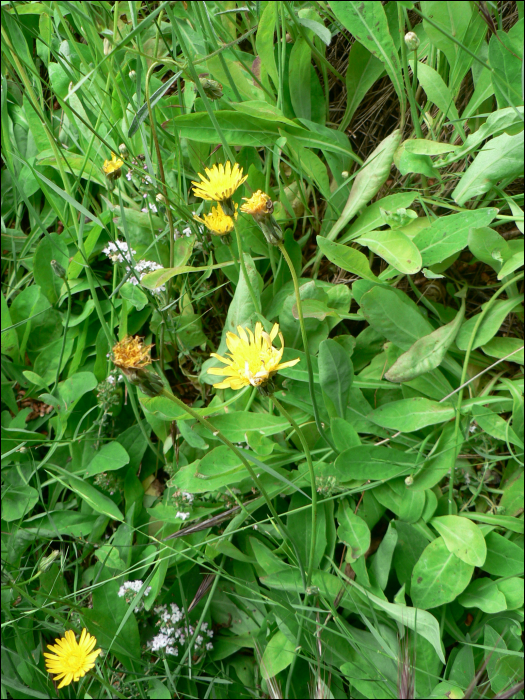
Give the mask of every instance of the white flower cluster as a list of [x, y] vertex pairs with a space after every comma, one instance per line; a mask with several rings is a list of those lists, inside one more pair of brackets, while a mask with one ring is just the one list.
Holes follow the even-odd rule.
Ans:
[[[155, 608], [154, 612], [159, 615], [160, 619], [156, 624], [160, 626], [159, 633], [150, 640], [147, 645], [152, 652], [156, 652], [160, 650], [165, 650], [165, 654], [179, 656], [179, 649], [177, 645], [182, 646], [190, 642], [195, 632], [195, 628], [191, 625], [180, 624], [184, 617], [183, 613], [177, 605], [172, 603], [169, 610], [167, 605], [162, 605]], [[200, 655], [213, 649], [213, 644], [210, 640], [213, 636], [213, 632], [209, 627], [208, 623], [204, 622], [201, 626], [200, 630], [201, 634], [198, 634], [194, 642], [193, 648], [192, 652]]]
[[[129, 604], [134, 598], [136, 593], [141, 589], [143, 585], [143, 581], [139, 580], [134, 581], [127, 581], [123, 583], [118, 592], [118, 596], [121, 597], [125, 596], [126, 602]], [[134, 612], [137, 613], [144, 609], [144, 605], [142, 601], [135, 607]], [[144, 596], [148, 596], [151, 591], [151, 586], [149, 586], [145, 589]]]
[[[145, 275], [156, 270], [163, 269], [163, 266], [153, 261], [141, 260], [135, 264], [134, 268], [135, 274], [130, 275], [128, 280], [131, 284], [135, 285], [139, 284], [139, 280], [141, 281], [144, 276]], [[166, 290], [165, 284], [150, 290], [156, 293], [162, 292]], [[126, 270], [127, 273], [131, 271], [131, 268], [127, 265]]]
[[132, 256], [136, 254], [136, 251], [128, 246], [127, 242], [118, 240], [114, 242], [109, 242], [107, 246], [102, 251], [114, 262], [132, 262]]
[[194, 494], [187, 492], [181, 492], [180, 490], [176, 490], [172, 495], [175, 502], [175, 506], [181, 509], [176, 513], [176, 517], [184, 521], [188, 519], [190, 515], [190, 511], [182, 510], [182, 508], [189, 506], [191, 508], [195, 497]]
[[[148, 203], [149, 208], [153, 213], [157, 213], [157, 208], [155, 204], [150, 202], [151, 203]], [[143, 207], [141, 210], [142, 212], [147, 213], [148, 210], [147, 207]]]

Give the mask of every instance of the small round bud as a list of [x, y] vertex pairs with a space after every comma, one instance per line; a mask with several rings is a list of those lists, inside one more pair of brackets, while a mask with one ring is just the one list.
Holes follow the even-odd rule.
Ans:
[[420, 41], [417, 35], [413, 32], [407, 32], [404, 38], [405, 43], [409, 51], [416, 51], [420, 44]]
[[128, 159], [129, 155], [128, 149], [124, 143], [123, 143], [119, 145], [119, 152], [123, 159]]
[[155, 198], [157, 202], [163, 203], [165, 202], [165, 198], [163, 194], [159, 192], [156, 196]]
[[64, 268], [57, 261], [53, 259], [50, 263], [52, 269], [56, 276], [60, 278], [65, 279], [66, 275], [66, 272]]
[[128, 75], [130, 79], [134, 79], [136, 76], [136, 71], [134, 70], [130, 70]]
[[106, 36], [103, 41], [103, 51], [105, 56], [108, 56], [112, 51], [112, 46], [110, 41]]
[[412, 486], [414, 480], [412, 476], [407, 476], [405, 479], [405, 485], [408, 487]]
[[346, 179], [349, 177], [349, 172], [347, 171], [342, 171], [341, 176]]

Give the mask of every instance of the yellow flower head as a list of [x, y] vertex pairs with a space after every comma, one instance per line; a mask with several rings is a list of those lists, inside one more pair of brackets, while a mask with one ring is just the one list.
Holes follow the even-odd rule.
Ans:
[[92, 650], [96, 644], [96, 638], [90, 635], [84, 627], [81, 634], [79, 642], [77, 643], [74, 632], [70, 630], [66, 631], [64, 637], [56, 640], [56, 645], [46, 645], [55, 654], [44, 653], [46, 669], [50, 674], [57, 674], [53, 680], [57, 681], [62, 679], [58, 689], [77, 681], [95, 666], [95, 661], [102, 649]]
[[[240, 185], [242, 185], [249, 175], [243, 176], [243, 171], [236, 162], [232, 168], [231, 164], [228, 160], [225, 164], [214, 165], [211, 169], [205, 168], [206, 175], [208, 179], [200, 173], [201, 182], [192, 181], [194, 194], [202, 199], [210, 201], [223, 202], [229, 205], [229, 200]], [[225, 210], [225, 214], [229, 215], [233, 215], [233, 208], [229, 206]]]
[[[215, 353], [210, 354], [228, 366], [221, 368], [211, 368], [207, 371], [214, 376], [225, 376], [224, 380], [214, 386], [219, 389], [230, 388], [236, 390], [249, 385], [260, 386], [270, 379], [278, 370], [293, 366], [299, 362], [300, 358], [281, 363], [284, 349], [284, 340], [278, 324], [274, 325], [269, 335], [264, 331], [261, 323], [257, 321], [254, 334], [249, 328], [237, 327], [238, 336], [228, 331], [226, 338], [226, 343], [229, 350], [228, 356], [230, 360]], [[280, 349], [273, 347], [273, 341], [278, 334], [282, 345]]]
[[121, 158], [117, 158], [115, 154], [112, 152], [112, 160], [105, 160], [102, 169], [106, 176], [111, 179], [115, 179], [121, 176], [121, 169], [124, 164], [124, 162]]
[[142, 340], [138, 337], [128, 336], [115, 345], [112, 350], [112, 360], [115, 365], [123, 370], [132, 370], [141, 369], [152, 363], [150, 351], [154, 344], [144, 346]]
[[[232, 232], [234, 228], [234, 219], [236, 220], [238, 215], [236, 210], [234, 216], [235, 217], [228, 216], [223, 212], [222, 208], [219, 204], [217, 207], [213, 207], [210, 214], [204, 214], [203, 217], [194, 216], [195, 220], [205, 225], [212, 234], [219, 235], [226, 235]], [[235, 209], [237, 209], [239, 205], [235, 204]]]
[[256, 217], [270, 215], [273, 211], [273, 205], [270, 196], [259, 190], [249, 198], [243, 198], [246, 203], [241, 206], [241, 211]]

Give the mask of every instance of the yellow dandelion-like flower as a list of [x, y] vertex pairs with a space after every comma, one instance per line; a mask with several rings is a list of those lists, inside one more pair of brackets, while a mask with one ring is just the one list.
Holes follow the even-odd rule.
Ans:
[[205, 168], [206, 177], [198, 172], [201, 182], [192, 181], [194, 194], [204, 200], [220, 202], [225, 214], [233, 217], [234, 211], [231, 198], [240, 185], [244, 183], [248, 176], [243, 176], [243, 171], [236, 162], [233, 167], [228, 160], [225, 164], [214, 165], [211, 169]]
[[144, 368], [152, 362], [150, 355], [150, 351], [154, 344], [144, 346], [141, 337], [128, 336], [117, 343], [112, 350], [112, 360], [115, 365], [123, 370], [135, 370]]
[[55, 654], [44, 653], [46, 669], [50, 674], [55, 674], [54, 681], [62, 679], [58, 689], [77, 681], [95, 666], [95, 661], [102, 649], [92, 650], [96, 644], [96, 638], [90, 635], [84, 627], [81, 634], [79, 642], [77, 643], [74, 632], [70, 630], [66, 631], [64, 637], [56, 640], [56, 645], [46, 645]]
[[121, 173], [121, 169], [124, 164], [124, 162], [121, 158], [117, 158], [116, 154], [112, 152], [111, 154], [112, 156], [111, 160], [105, 160], [102, 169], [106, 176], [111, 179], [116, 179], [120, 177]]
[[[237, 211], [235, 211], [234, 217], [228, 216], [225, 214], [220, 205], [213, 207], [210, 214], [204, 214], [202, 218], [198, 216], [194, 216], [195, 220], [205, 225], [212, 234], [217, 235], [226, 235], [232, 232], [234, 228], [234, 219], [236, 220], [238, 216]], [[235, 209], [237, 209], [239, 205], [235, 204]]]
[[[281, 363], [284, 349], [284, 342], [283, 335], [279, 331], [279, 324], [274, 324], [270, 334], [264, 331], [261, 322], [256, 322], [254, 334], [249, 328], [237, 327], [238, 336], [228, 331], [226, 338], [226, 343], [229, 350], [228, 359], [212, 352], [211, 356], [219, 360], [227, 366], [222, 368], [211, 368], [207, 371], [214, 376], [225, 376], [224, 380], [214, 386], [219, 389], [230, 388], [236, 390], [249, 385], [258, 387], [265, 383], [278, 371], [287, 367], [291, 367], [299, 362], [300, 358]], [[273, 346], [273, 341], [278, 334], [282, 345], [280, 349]]]
[[270, 196], [259, 190], [249, 198], [243, 198], [246, 203], [241, 206], [241, 211], [255, 217], [262, 216], [266, 216], [273, 212], [273, 205]]

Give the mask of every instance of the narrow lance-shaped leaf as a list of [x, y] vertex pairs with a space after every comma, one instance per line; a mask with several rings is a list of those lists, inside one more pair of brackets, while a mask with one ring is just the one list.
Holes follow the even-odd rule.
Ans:
[[346, 410], [353, 378], [353, 366], [351, 361], [343, 347], [333, 339], [327, 339], [320, 344], [318, 361], [319, 363], [319, 375], [321, 387], [323, 392], [333, 404], [339, 417], [345, 418]]
[[403, 382], [411, 380], [438, 367], [444, 358], [448, 349], [455, 339], [464, 317], [466, 301], [462, 300], [462, 305], [454, 320], [431, 333], [417, 340], [411, 348], [400, 356], [385, 375], [386, 379], [393, 382]]

